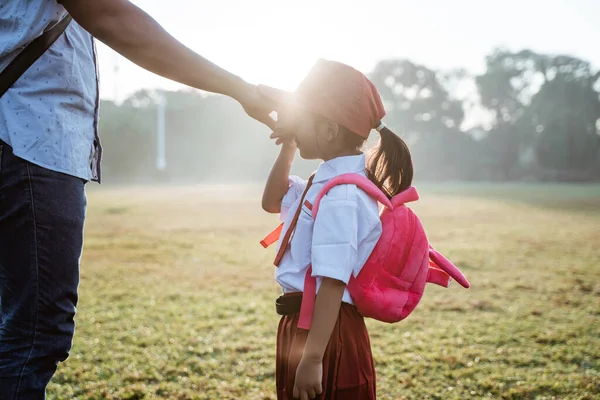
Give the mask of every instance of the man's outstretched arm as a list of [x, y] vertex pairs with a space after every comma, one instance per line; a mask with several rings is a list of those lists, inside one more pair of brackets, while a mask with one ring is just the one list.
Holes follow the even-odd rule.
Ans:
[[168, 33], [150, 16], [128, 0], [62, 0], [60, 2], [75, 20], [93, 36], [141, 67], [166, 78], [203, 90], [229, 96], [239, 101], [250, 116], [272, 127], [272, 121], [268, 114], [273, 110], [267, 100], [259, 94], [255, 86], [219, 67], [183, 45]]

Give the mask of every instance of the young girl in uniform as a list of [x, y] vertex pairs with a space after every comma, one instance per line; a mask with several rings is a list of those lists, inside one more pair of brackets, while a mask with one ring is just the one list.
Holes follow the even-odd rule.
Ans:
[[[411, 185], [413, 170], [411, 157], [405, 142], [384, 126], [381, 120], [385, 113], [381, 99], [375, 87], [362, 73], [342, 63], [320, 60], [293, 94], [262, 86], [261, 91], [279, 103], [277, 128], [272, 137], [282, 144], [280, 155], [274, 164], [264, 190], [262, 204], [265, 211], [280, 214], [284, 222], [275, 261], [277, 280], [284, 294], [276, 301], [277, 311], [281, 316], [277, 337], [276, 381], [278, 399], [368, 400], [376, 398], [375, 373], [368, 334], [363, 318], [356, 310], [346, 287], [351, 275], [357, 276], [381, 235], [381, 225], [377, 202], [354, 185], [335, 186], [321, 201], [317, 220], [312, 220], [311, 211], [316, 196], [327, 181], [341, 174], [354, 173], [366, 176], [391, 198]], [[306, 274], [310, 267], [317, 280], [317, 292], [311, 326], [308, 331], [298, 327], [300, 307]], [[322, 163], [308, 181], [289, 175], [296, 149], [304, 159], [322, 159]], [[360, 149], [373, 129], [380, 133], [380, 143], [366, 157]]]

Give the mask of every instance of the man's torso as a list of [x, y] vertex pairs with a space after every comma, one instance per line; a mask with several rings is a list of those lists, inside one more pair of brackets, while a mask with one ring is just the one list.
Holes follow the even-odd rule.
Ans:
[[[87, 180], [98, 178], [98, 154], [99, 144], [95, 144], [96, 134], [98, 91], [94, 44], [91, 35], [73, 21], [57, 40], [21, 77], [0, 99], [0, 139], [10, 145], [17, 156], [40, 166]], [[0, 8], [0, 70], [4, 69], [25, 46], [65, 17], [66, 10], [54, 0], [4, 0]]]

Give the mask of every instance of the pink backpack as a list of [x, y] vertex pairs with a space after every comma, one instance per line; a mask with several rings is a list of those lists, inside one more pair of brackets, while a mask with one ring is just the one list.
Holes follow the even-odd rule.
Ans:
[[[426, 283], [433, 283], [447, 288], [452, 277], [464, 288], [469, 288], [470, 284], [460, 270], [429, 244], [422, 224], [415, 213], [404, 204], [418, 200], [418, 193], [413, 186], [389, 200], [380, 189], [367, 178], [357, 174], [343, 174], [332, 179], [326, 183], [317, 196], [312, 209], [312, 218], [317, 219], [320, 200], [335, 186], [345, 184], [354, 184], [379, 202], [385, 207], [381, 213], [382, 235], [358, 276], [351, 276], [347, 288], [357, 309], [361, 315], [385, 322], [392, 323], [405, 319], [417, 306], [423, 295]], [[306, 273], [303, 298], [298, 326], [303, 329], [310, 329], [316, 294], [316, 278], [312, 277], [312, 267]], [[265, 247], [276, 239], [281, 231], [281, 226], [261, 242]]]

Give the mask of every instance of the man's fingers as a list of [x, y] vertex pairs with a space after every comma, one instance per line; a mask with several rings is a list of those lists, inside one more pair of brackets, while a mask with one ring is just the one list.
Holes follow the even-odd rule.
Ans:
[[261, 96], [266, 108], [273, 112], [273, 111], [277, 112], [282, 111], [283, 107], [281, 103], [273, 99], [267, 97], [263, 95], [264, 96]]
[[282, 104], [287, 96], [286, 92], [264, 85], [257, 85], [258, 91], [262, 98], [268, 106], [270, 108], [276, 111], [280, 111], [282, 107]]
[[293, 137], [291, 137], [276, 130], [270, 134], [270, 138], [276, 140], [275, 144], [277, 145], [281, 144], [285, 141], [293, 141]]
[[301, 390], [300, 397], [301, 400], [309, 400], [309, 398], [308, 394], [306, 390]]
[[310, 387], [312, 388], [309, 388], [307, 392], [310, 399], [314, 399], [316, 396], [315, 388], [314, 387]]
[[322, 389], [322, 383], [321, 381], [318, 385], [316, 392], [317, 396], [318, 395], [322, 394], [323, 390]]
[[271, 130], [275, 130], [277, 123], [271, 116], [271, 112], [266, 109], [261, 108], [257, 108], [252, 106], [243, 105], [244, 110], [247, 115], [269, 127]]
[[300, 397], [299, 391], [297, 386], [295, 385], [294, 384], [293, 393], [293, 397], [297, 399], [298, 398]]
[[268, 114], [264, 115], [261, 115], [257, 117], [258, 120], [270, 128], [270, 129], [275, 130], [276, 126], [276, 121]]

